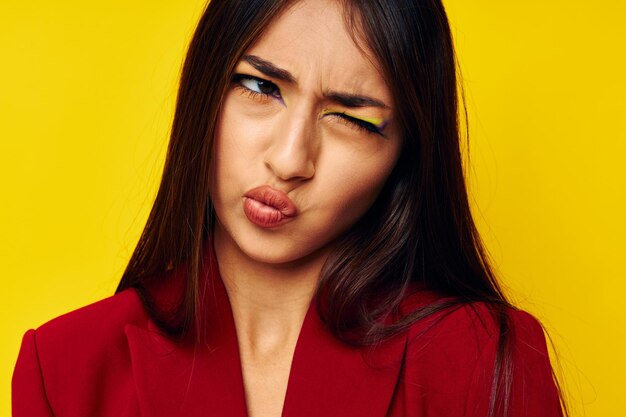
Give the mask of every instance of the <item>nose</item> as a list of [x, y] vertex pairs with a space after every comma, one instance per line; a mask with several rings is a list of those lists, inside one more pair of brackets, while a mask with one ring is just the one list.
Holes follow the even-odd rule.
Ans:
[[316, 118], [311, 115], [303, 114], [306, 112], [285, 111], [276, 123], [271, 142], [264, 156], [265, 165], [279, 178], [285, 181], [296, 180], [303, 180], [312, 178], [315, 172], [318, 144], [316, 138]]

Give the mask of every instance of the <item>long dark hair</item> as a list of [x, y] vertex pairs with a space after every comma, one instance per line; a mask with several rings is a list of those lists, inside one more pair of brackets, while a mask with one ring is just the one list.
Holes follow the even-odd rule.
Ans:
[[[490, 416], [507, 406], [512, 377], [508, 311], [513, 307], [499, 286], [472, 218], [466, 189], [461, 148], [459, 92], [454, 48], [445, 10], [440, 0], [343, 0], [345, 20], [355, 39], [366, 45], [376, 58], [394, 99], [394, 109], [402, 131], [403, 149], [399, 160], [375, 203], [357, 224], [336, 242], [336, 248], [322, 269], [318, 290], [318, 311], [329, 329], [340, 339], [353, 344], [377, 343], [404, 330], [413, 323], [427, 316], [478, 301], [487, 303], [499, 325], [500, 336], [495, 365]], [[257, 39], [270, 21], [293, 2], [286, 0], [211, 0], [200, 20], [188, 50], [182, 72], [174, 120], [160, 188], [144, 230], [117, 289], [136, 288], [156, 323], [169, 334], [183, 334], [203, 327], [203, 316], [197, 313], [201, 301], [200, 274], [205, 245], [210, 244], [215, 217], [209, 192], [209, 175], [212, 165], [213, 140], [221, 104], [235, 66], [247, 48]], [[186, 275], [180, 297], [168, 311], [159, 308], [146, 289], [169, 276], [167, 272], [182, 266]], [[434, 291], [445, 300], [420, 309], [390, 324], [381, 325], [381, 318], [398, 311], [401, 301], [415, 285]]]

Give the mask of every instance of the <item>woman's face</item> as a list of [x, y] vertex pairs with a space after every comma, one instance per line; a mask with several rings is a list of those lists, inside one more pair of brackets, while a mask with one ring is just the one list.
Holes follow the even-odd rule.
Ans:
[[293, 262], [316, 253], [323, 253], [336, 238], [351, 227], [372, 205], [397, 161], [401, 146], [391, 95], [374, 62], [356, 46], [345, 26], [341, 6], [332, 0], [300, 1], [275, 19], [237, 65], [221, 111], [215, 141], [215, 166], [211, 194], [217, 217], [216, 245], [221, 237], [235, 243], [244, 254], [257, 261], [272, 263]]

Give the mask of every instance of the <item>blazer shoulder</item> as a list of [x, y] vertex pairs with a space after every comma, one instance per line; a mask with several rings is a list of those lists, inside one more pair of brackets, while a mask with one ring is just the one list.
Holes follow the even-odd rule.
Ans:
[[[494, 374], [498, 360], [508, 360], [507, 364], [503, 364], [512, 379], [511, 400], [512, 416], [525, 415], [520, 410], [536, 407], [537, 416], [557, 416], [559, 407], [557, 390], [555, 386], [543, 328], [540, 322], [528, 312], [510, 307], [504, 307], [500, 310], [485, 302], [473, 302], [447, 307], [415, 323], [409, 328], [405, 370], [406, 385], [410, 388], [407, 394], [411, 399], [430, 398], [424, 406], [434, 414], [473, 416], [487, 414]], [[413, 300], [407, 304], [409, 311], [432, 305], [446, 300], [430, 296], [430, 304], [419, 300]], [[503, 340], [507, 340], [503, 358], [498, 359]], [[543, 404], [542, 408], [537, 408], [534, 403]]]
[[526, 311], [514, 307], [504, 306], [500, 308], [486, 302], [479, 301], [463, 303], [454, 303], [452, 298], [441, 297], [430, 291], [419, 291], [407, 297], [402, 304], [401, 310], [403, 315], [409, 314], [422, 309], [426, 310], [441, 304], [441, 309], [414, 323], [409, 329], [409, 340], [416, 339], [452, 339], [464, 344], [464, 350], [468, 348], [467, 343], [473, 342], [481, 351], [485, 343], [497, 343], [501, 330], [507, 331], [515, 341], [521, 340], [535, 344], [545, 342], [543, 327], [537, 318]]
[[135, 289], [128, 289], [114, 295], [57, 317], [38, 327], [35, 332], [38, 347], [42, 353], [46, 352], [58, 358], [79, 349], [84, 352], [88, 350], [95, 350], [112, 346], [125, 341], [125, 326], [129, 324], [144, 326], [148, 324], [149, 319], [140, 298]]
[[[144, 327], [150, 323], [138, 293], [133, 289], [127, 289], [117, 294], [60, 316], [25, 334], [13, 375], [13, 407], [15, 416], [88, 415], [106, 415], [98, 411], [105, 407], [135, 407], [128, 397], [132, 383], [131, 361], [126, 332], [127, 326], [132, 325]], [[102, 402], [103, 395], [120, 400], [115, 402]], [[122, 415], [119, 409], [109, 415]]]

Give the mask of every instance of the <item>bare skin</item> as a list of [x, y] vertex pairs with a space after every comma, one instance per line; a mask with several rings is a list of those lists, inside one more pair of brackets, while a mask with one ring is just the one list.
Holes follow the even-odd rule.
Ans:
[[[238, 257], [233, 242], [216, 246], [216, 252], [222, 277], [230, 300], [238, 338], [246, 399], [249, 417], [272, 416], [281, 416], [293, 355], [299, 332], [315, 288], [324, 257], [316, 256], [309, 262], [302, 262], [299, 267], [294, 265], [281, 269], [274, 266], [270, 267], [245, 258]], [[216, 242], [223, 242], [229, 240], [228, 236], [222, 237], [220, 232], [216, 232]], [[232, 259], [238, 259], [233, 264]]]
[[[279, 417], [282, 412], [295, 345], [323, 266], [332, 248], [333, 241], [355, 223], [375, 200], [398, 159], [401, 143], [393, 117], [392, 99], [384, 81], [372, 62], [355, 44], [345, 27], [341, 7], [334, 0], [306, 0], [299, 2], [273, 21], [258, 41], [244, 55], [261, 59], [291, 74], [292, 80], [276, 78], [263, 72], [249, 59], [242, 59], [235, 69], [236, 76], [223, 104], [216, 136], [216, 164], [211, 193], [218, 221], [215, 229], [214, 244], [220, 270], [232, 307], [238, 338], [248, 413], [248, 417]], [[289, 222], [274, 228], [259, 227], [247, 218], [242, 207], [242, 196], [247, 190], [266, 184], [285, 193], [298, 208], [298, 215]], [[374, 99], [369, 105], [351, 106], [331, 98], [329, 91]], [[367, 130], [345, 117], [342, 112], [371, 123]]]

